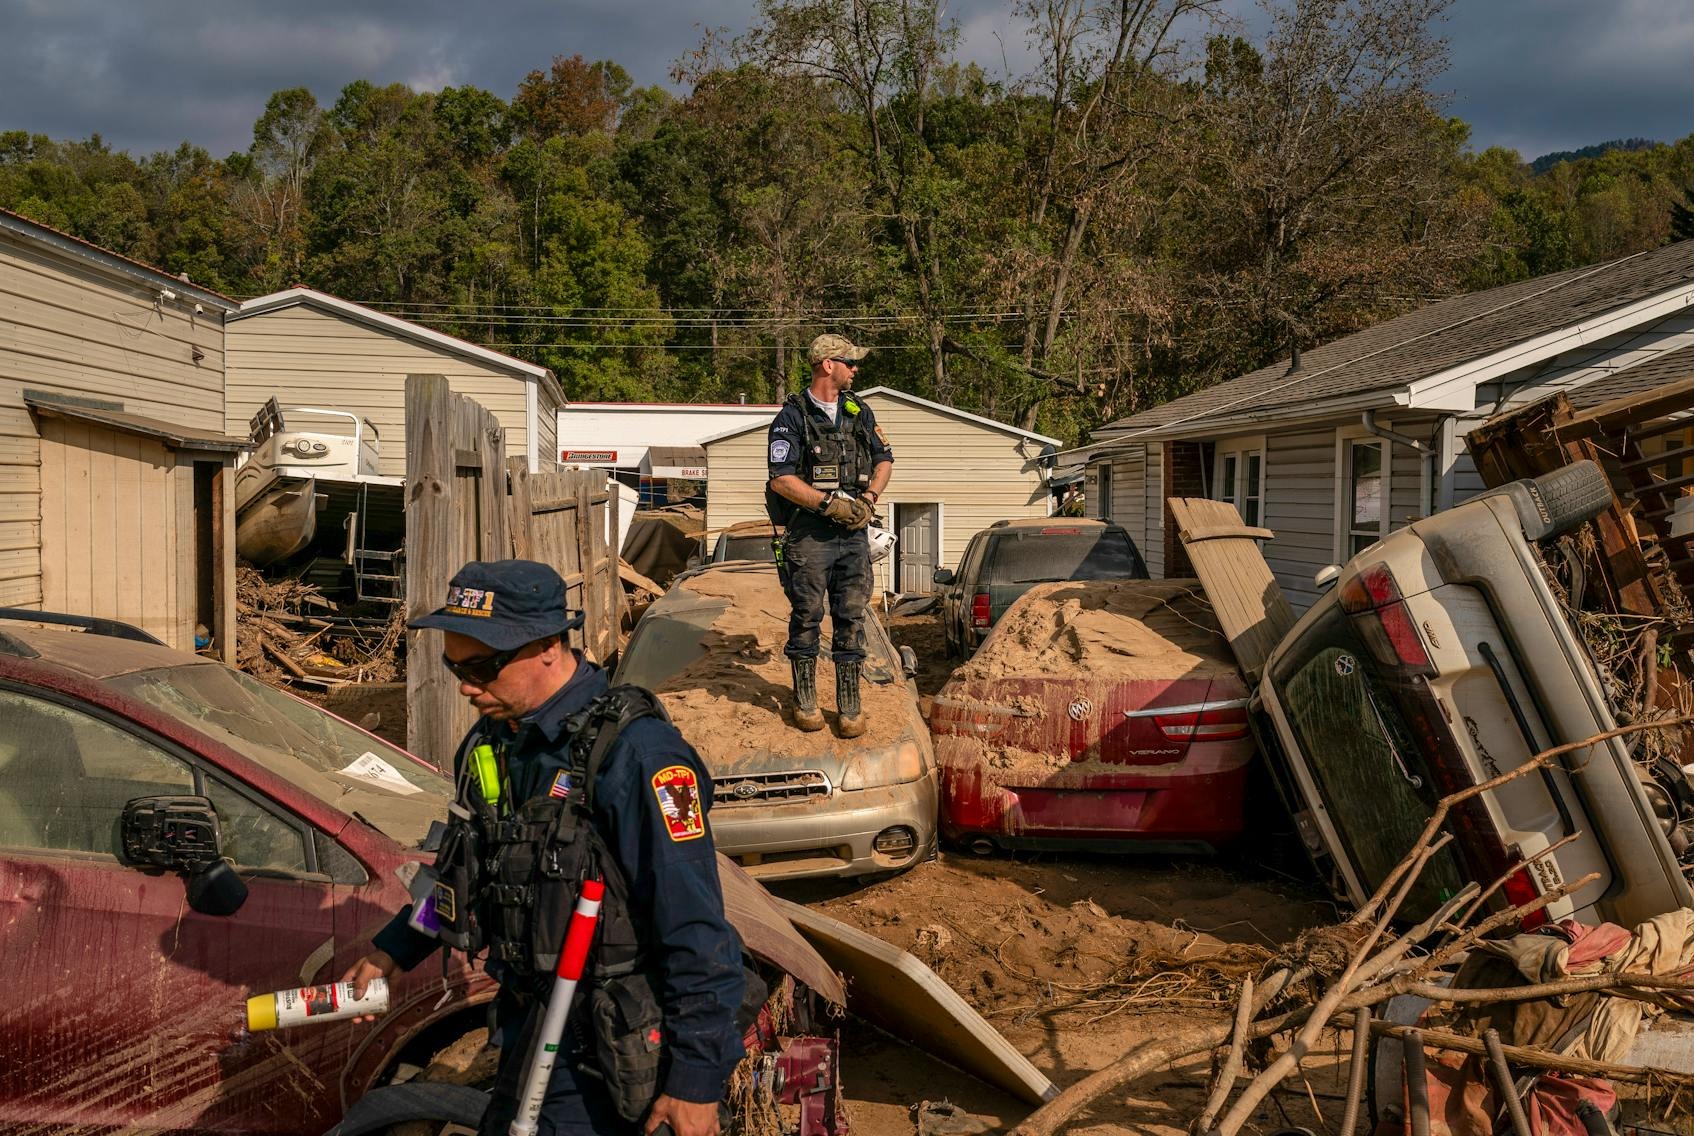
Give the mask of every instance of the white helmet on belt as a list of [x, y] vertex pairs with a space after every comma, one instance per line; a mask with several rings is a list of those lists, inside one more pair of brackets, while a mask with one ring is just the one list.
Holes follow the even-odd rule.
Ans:
[[897, 542], [897, 538], [893, 532], [872, 523], [866, 530], [869, 543], [869, 559], [873, 564], [889, 556]]

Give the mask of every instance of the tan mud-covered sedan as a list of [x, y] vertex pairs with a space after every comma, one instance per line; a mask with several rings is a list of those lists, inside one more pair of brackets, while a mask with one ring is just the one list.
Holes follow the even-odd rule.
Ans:
[[[851, 742], [836, 737], [833, 709], [823, 698], [829, 729], [813, 734], [797, 730], [784, 714], [790, 691], [790, 666], [783, 653], [789, 608], [773, 565], [728, 561], [685, 574], [642, 616], [616, 677], [656, 691], [681, 731], [703, 756], [715, 780], [712, 826], [717, 848], [762, 880], [833, 876], [845, 877], [901, 871], [933, 855], [936, 840], [937, 776], [929, 735], [899, 656], [872, 611], [866, 622], [864, 707], [869, 729]], [[834, 690], [827, 650], [819, 663], [818, 690]]]

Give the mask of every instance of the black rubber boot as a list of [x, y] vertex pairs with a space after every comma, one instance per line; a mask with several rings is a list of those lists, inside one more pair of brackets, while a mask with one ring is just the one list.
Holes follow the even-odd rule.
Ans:
[[838, 713], [839, 735], [844, 738], [854, 738], [864, 734], [866, 723], [861, 709], [860, 694], [861, 662], [854, 661], [836, 663], [836, 692]]
[[826, 723], [818, 707], [816, 684], [816, 658], [791, 658], [794, 698], [793, 714], [796, 727], [807, 732], [814, 732], [822, 729]]

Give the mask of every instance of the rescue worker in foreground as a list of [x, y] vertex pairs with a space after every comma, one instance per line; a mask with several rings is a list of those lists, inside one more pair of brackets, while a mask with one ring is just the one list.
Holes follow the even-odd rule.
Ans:
[[[409, 626], [444, 631], [444, 663], [481, 717], [460, 745], [455, 761], [457, 807], [435, 866], [445, 883], [466, 846], [479, 866], [458, 905], [474, 913], [488, 952], [487, 972], [501, 983], [496, 1019], [503, 1041], [497, 1084], [479, 1132], [504, 1136], [512, 1119], [577, 884], [587, 875], [605, 878], [607, 892], [588, 973], [579, 989], [542, 1111], [540, 1133], [650, 1133], [664, 1123], [678, 1136], [714, 1136], [726, 1081], [744, 1050], [734, 1019], [745, 989], [739, 938], [726, 921], [713, 841], [706, 820], [713, 784], [699, 757], [646, 693], [626, 686], [607, 698], [608, 676], [561, 638], [583, 618], [565, 609], [565, 585], [554, 568], [527, 560], [469, 563], [452, 578], [445, 606]], [[656, 998], [663, 1038], [652, 1074], [656, 1096], [642, 1121], [618, 1113], [631, 1111], [626, 1090], [595, 1074], [594, 1026], [585, 1021], [596, 982], [609, 991], [629, 977], [608, 977], [612, 957], [626, 960]], [[418, 966], [442, 944], [408, 924], [409, 905], [373, 938], [373, 950], [346, 973], [361, 994], [371, 979]], [[585, 817], [597, 840], [561, 838], [560, 821]], [[605, 710], [644, 700], [643, 708], [612, 723]], [[618, 729], [608, 748], [594, 748], [602, 730]], [[498, 788], [482, 785], [482, 775], [498, 770]], [[543, 921], [555, 914], [557, 934]]]
[[817, 703], [816, 672], [820, 628], [827, 600], [831, 621], [839, 733], [844, 738], [860, 737], [866, 726], [860, 700], [861, 669], [865, 656], [862, 626], [873, 583], [867, 527], [891, 474], [892, 452], [869, 407], [850, 392], [857, 371], [868, 350], [839, 335], [824, 334], [810, 343], [811, 381], [806, 391], [788, 396], [769, 429], [766, 507], [773, 523], [786, 528], [777, 549], [779, 571], [791, 608], [786, 654], [791, 661], [795, 724], [804, 731], [819, 731], [825, 724]]

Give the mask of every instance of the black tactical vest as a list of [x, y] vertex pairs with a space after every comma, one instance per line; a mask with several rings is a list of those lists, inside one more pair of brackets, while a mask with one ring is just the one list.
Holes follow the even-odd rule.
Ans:
[[599, 877], [606, 887], [591, 964], [594, 976], [602, 978], [632, 972], [642, 963], [642, 946], [629, 911], [627, 879], [592, 820], [595, 778], [617, 737], [629, 723], [648, 715], [669, 719], [654, 695], [638, 686], [614, 686], [569, 720], [571, 791], [565, 799], [551, 797], [545, 783], [513, 813], [503, 814], [482, 800], [473, 780], [461, 774], [459, 800], [436, 864], [454, 911], [443, 911], [438, 887], [437, 909], [443, 921], [442, 941], [473, 955], [486, 946], [490, 963], [499, 962], [508, 979], [537, 993], [549, 984], [582, 881]]
[[[868, 487], [874, 465], [870, 431], [862, 406], [850, 392], [843, 397], [835, 423], [820, 421], [814, 414], [805, 393], [789, 394], [784, 403], [799, 409], [802, 425], [798, 476], [811, 486], [827, 493], [842, 489], [855, 494]], [[789, 525], [800, 508], [766, 487], [766, 512], [775, 524]]]

